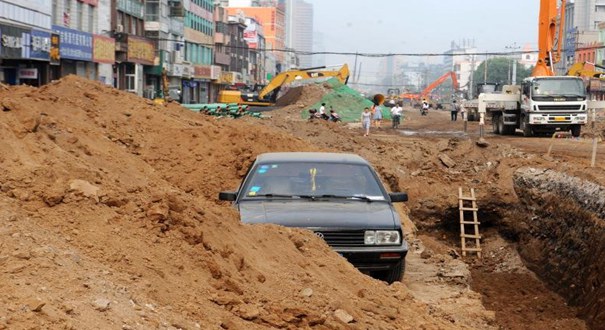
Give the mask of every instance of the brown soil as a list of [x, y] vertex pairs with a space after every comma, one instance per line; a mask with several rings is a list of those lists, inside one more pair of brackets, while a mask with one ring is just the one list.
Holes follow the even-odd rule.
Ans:
[[[483, 149], [474, 144], [475, 134], [462, 134], [462, 122], [448, 122], [449, 112], [431, 112], [427, 118], [407, 109], [402, 134], [383, 127], [365, 138], [356, 124], [345, 125], [301, 119], [300, 109], [318, 99], [324, 91], [304, 88], [294, 104], [272, 112], [270, 119], [245, 118], [236, 120], [202, 116], [172, 104], [162, 106], [90, 81], [70, 77], [41, 88], [15, 87], [0, 90], [0, 166], [0, 266], [0, 328], [121, 328], [252, 329], [276, 328], [359, 329], [436, 329], [543, 328], [576, 329], [586, 327], [576, 311], [524, 266], [515, 252], [523, 225], [505, 211], [519, 203], [512, 181], [514, 170], [526, 166], [551, 168], [599, 183], [605, 177], [602, 165], [589, 169], [589, 144], [584, 140], [559, 140], [551, 156], [544, 156], [548, 138], [488, 137], [491, 146]], [[234, 209], [216, 200], [218, 192], [235, 188], [258, 152], [319, 150], [355, 152], [372, 162], [391, 191], [408, 191], [411, 201], [399, 207], [411, 247], [404, 282], [389, 285], [361, 274], [314, 235], [306, 231], [269, 225], [241, 225]], [[459, 257], [457, 234], [457, 186], [477, 188], [486, 245], [485, 258]], [[447, 167], [440, 156], [447, 155], [455, 164]], [[476, 132], [476, 123], [470, 123], [468, 132]]]

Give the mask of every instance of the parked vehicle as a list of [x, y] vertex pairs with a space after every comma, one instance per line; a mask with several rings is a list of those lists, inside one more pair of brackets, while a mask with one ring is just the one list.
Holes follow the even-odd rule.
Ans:
[[299, 227], [311, 230], [361, 271], [389, 283], [401, 280], [405, 267], [405, 258], [408, 251], [408, 245], [404, 237], [399, 217], [392, 203], [408, 201], [407, 193], [387, 193], [378, 176], [369, 163], [358, 155], [351, 154], [327, 153], [286, 152], [260, 154], [252, 165], [237, 191], [219, 193], [219, 200], [232, 201], [239, 211], [242, 223], [271, 223], [292, 227]]

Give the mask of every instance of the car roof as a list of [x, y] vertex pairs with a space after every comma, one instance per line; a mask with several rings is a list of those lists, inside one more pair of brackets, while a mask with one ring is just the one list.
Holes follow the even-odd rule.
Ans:
[[370, 165], [367, 161], [358, 155], [354, 154], [346, 153], [313, 152], [276, 152], [274, 153], [264, 153], [257, 156], [256, 162], [259, 164], [264, 164], [278, 162], [305, 162], [328, 163], [359, 164], [362, 165]]

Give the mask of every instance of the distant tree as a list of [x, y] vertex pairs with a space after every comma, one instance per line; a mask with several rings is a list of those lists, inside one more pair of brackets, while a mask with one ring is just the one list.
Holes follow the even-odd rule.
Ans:
[[[503, 84], [508, 84], [509, 68], [512, 75], [512, 60], [508, 58], [500, 57], [487, 60], [487, 82], [493, 82]], [[525, 78], [529, 76], [533, 68], [526, 69], [521, 63], [517, 63], [516, 81], [519, 83]], [[480, 83], [484, 82], [485, 68], [485, 60], [476, 68], [473, 77], [474, 83]]]

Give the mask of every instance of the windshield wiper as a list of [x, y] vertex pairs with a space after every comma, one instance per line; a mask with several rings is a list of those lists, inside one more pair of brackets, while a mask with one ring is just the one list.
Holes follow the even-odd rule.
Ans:
[[325, 194], [317, 197], [325, 198], [329, 198], [346, 199], [358, 199], [363, 200], [368, 202], [372, 202], [380, 199], [374, 199], [364, 195], [337, 195], [329, 194]]
[[296, 197], [293, 195], [283, 194], [278, 194], [269, 193], [265, 194], [257, 194], [252, 196], [248, 195], [247, 197], [249, 197], [253, 198], [257, 197], [280, 198], [292, 198]]

